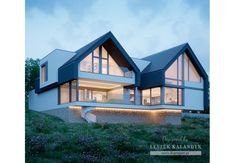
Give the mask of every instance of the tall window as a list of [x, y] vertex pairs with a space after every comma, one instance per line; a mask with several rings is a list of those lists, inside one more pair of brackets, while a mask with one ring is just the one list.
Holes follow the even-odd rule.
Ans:
[[111, 75], [124, 76], [124, 74], [122, 70], [120, 68], [111, 56], [109, 54], [109, 74]]
[[76, 97], [77, 92], [76, 89], [76, 80], [75, 80], [65, 83], [64, 84], [59, 86], [59, 92], [60, 96], [59, 100], [60, 99], [59, 103], [61, 104], [66, 103], [73, 102], [77, 100]]
[[108, 74], [108, 60], [107, 57], [108, 59], [108, 54], [104, 47], [102, 45], [102, 74]]
[[184, 80], [187, 81], [189, 80], [189, 74], [188, 76], [189, 72], [188, 70], [189, 66], [189, 61], [188, 57], [184, 52]]
[[105, 91], [94, 91], [96, 90], [92, 91], [92, 99], [96, 101], [97, 102], [106, 102], [107, 100], [107, 92]]
[[[199, 74], [192, 63], [188, 57], [186, 53], [185, 53], [181, 55], [180, 55], [176, 61], [166, 70], [165, 75], [165, 82], [166, 84], [175, 85], [182, 85], [183, 80], [193, 82], [201, 82], [201, 78]], [[184, 75], [184, 80], [183, 78]]]
[[76, 101], [76, 80], [73, 80], [71, 83], [71, 100], [72, 102]]
[[142, 90], [142, 104], [145, 105], [153, 105], [160, 104], [161, 102], [161, 88], [159, 87], [155, 87], [157, 88], [145, 89], [147, 90]]
[[182, 105], [182, 89], [174, 88], [165, 87], [165, 98], [164, 96], [165, 100], [165, 103], [168, 104]]
[[151, 91], [151, 103], [152, 105], [156, 104], [160, 104], [161, 96], [161, 91], [160, 87], [156, 88], [152, 88]]
[[70, 93], [69, 84], [70, 83], [66, 83], [60, 86], [60, 104], [67, 103], [69, 102]]
[[185, 52], [184, 57], [184, 79], [185, 81], [196, 82], [201, 82], [201, 77], [190, 60]]
[[92, 72], [92, 54], [89, 54], [87, 57], [80, 62], [80, 71], [88, 72]]
[[42, 65], [41, 68], [41, 81], [42, 83], [47, 81], [48, 80], [47, 77], [48, 77], [47, 75], [48, 71], [47, 73], [48, 70], [47, 69], [47, 64], [46, 63]]
[[134, 104], [135, 100], [135, 96], [134, 89], [130, 89], [130, 103], [133, 104]]
[[[111, 56], [112, 55], [109, 55], [106, 49], [102, 46], [97, 48], [90, 54], [80, 62], [80, 71], [98, 73], [107, 74], [119, 76], [132, 77], [132, 75], [131, 70], [130, 72], [128, 68], [126, 68], [125, 74], [124, 72]], [[101, 51], [100, 53], [100, 49], [101, 47]]]
[[165, 74], [165, 77], [168, 78], [173, 79], [177, 79], [177, 70], [178, 68], [177, 63], [177, 59], [167, 70]]
[[197, 71], [193, 65], [191, 61], [189, 61], [189, 81], [196, 82], [200, 82], [200, 76]]
[[150, 89], [145, 89], [147, 90], [142, 90], [142, 104], [145, 105], [150, 105]]
[[182, 55], [180, 55], [176, 61], [166, 70], [165, 75], [165, 82], [166, 84], [177, 85], [182, 85], [182, 73], [183, 75], [182, 70], [183, 69], [182, 66], [183, 66], [182, 63]]

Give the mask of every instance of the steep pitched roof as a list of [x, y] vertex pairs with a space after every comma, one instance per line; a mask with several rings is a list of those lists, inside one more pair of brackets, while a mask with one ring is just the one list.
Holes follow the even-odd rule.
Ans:
[[188, 43], [184, 43], [184, 44], [179, 45], [175, 47], [162, 51], [146, 57], [145, 57], [141, 59], [146, 60], [151, 62], [143, 71], [143, 73], [146, 73], [161, 70], [165, 68], [169, 63], [170, 62], [176, 58], [177, 58], [177, 56], [181, 51], [187, 44]]
[[139, 72], [139, 70], [137, 66], [130, 57], [121, 45], [114, 36], [111, 31], [110, 31], [98, 38], [88, 44], [77, 50], [75, 55], [68, 61], [63, 65], [60, 67], [63, 67], [72, 63], [73, 62], [77, 61], [81, 61], [87, 55], [96, 48], [101, 45], [106, 41], [109, 39], [111, 39], [124, 56], [125, 58], [131, 65], [136, 72]]
[[94, 50], [98, 47], [108, 42], [109, 43], [111, 42], [119, 52], [121, 56], [125, 61], [133, 70], [136, 74], [136, 85], [140, 85], [140, 70], [128, 54], [111, 32], [109, 32], [105, 34], [86, 45], [78, 50], [77, 50], [75, 55], [69, 60], [59, 68], [58, 73], [59, 73], [58, 78], [59, 83], [63, 83], [70, 80], [74, 79], [78, 73], [77, 64]]
[[[204, 80], [208, 81], [208, 76], [203, 67], [202, 66], [194, 53], [188, 43], [183, 44], [161, 52], [148, 56], [142, 59], [152, 62], [141, 72], [141, 87], [144, 88], [150, 87], [157, 86], [164, 84], [164, 74], [165, 72], [179, 56], [180, 55], [185, 52], [194, 66], [202, 77], [204, 78]], [[154, 73], [154, 78], [152, 77], [153, 75]]]
[[75, 61], [75, 60], [79, 59], [82, 55], [83, 54], [94, 46], [103, 39], [104, 39], [106, 35], [106, 38], [108, 34], [112, 32], [109, 32], [103, 35], [91, 42], [81, 48], [74, 52], [77, 54], [75, 55], [69, 60], [63, 65], [65, 65]]

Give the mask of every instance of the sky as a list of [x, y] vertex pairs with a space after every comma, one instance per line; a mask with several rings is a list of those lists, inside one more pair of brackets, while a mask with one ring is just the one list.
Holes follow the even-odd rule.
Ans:
[[172, 47], [188, 42], [208, 74], [209, 72], [209, 0], [120, 0], [33, 0], [26, 0], [26, 32], [26, 57], [37, 58], [42, 58], [55, 49], [61, 49], [71, 51], [75, 51], [90, 42], [109, 31], [111, 31], [127, 52], [132, 57], [141, 58]]

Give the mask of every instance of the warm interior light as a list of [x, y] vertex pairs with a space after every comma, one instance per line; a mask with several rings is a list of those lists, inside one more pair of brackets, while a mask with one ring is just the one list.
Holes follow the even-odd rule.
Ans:
[[142, 109], [136, 109], [120, 108], [104, 108], [96, 107], [95, 111], [96, 110], [109, 111], [116, 111], [131, 112], [173, 112], [180, 113], [181, 111], [181, 110], [165, 109], [154, 110], [150, 110], [144, 109], [146, 110]]
[[[136, 109], [120, 108], [105, 108], [95, 107], [94, 111], [95, 110], [106, 111], [110, 111], [125, 112], [157, 112], [162, 113], [166, 112], [177, 113], [181, 113], [182, 111], [183, 110], [167, 109], [152, 110], [142, 109]], [[70, 109], [80, 109], [83, 107], [79, 106], [69, 106]]]
[[79, 79], [79, 86], [82, 87], [96, 88], [107, 89], [112, 89], [117, 88], [122, 86], [126, 86], [124, 84], [107, 82], [100, 81], [94, 80], [89, 80]]

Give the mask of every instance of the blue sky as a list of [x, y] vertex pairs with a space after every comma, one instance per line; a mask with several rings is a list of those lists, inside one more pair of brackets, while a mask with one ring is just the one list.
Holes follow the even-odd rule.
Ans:
[[109, 31], [111, 31], [123, 46], [130, 56], [140, 58], [186, 42], [188, 42], [198, 57], [198, 58], [209, 74], [209, 0], [120, 0], [47, 0], [26, 0], [26, 57], [39, 58], [43, 57], [56, 48], [72, 51], [74, 51], [91, 41]]

